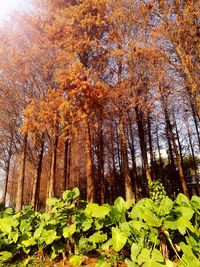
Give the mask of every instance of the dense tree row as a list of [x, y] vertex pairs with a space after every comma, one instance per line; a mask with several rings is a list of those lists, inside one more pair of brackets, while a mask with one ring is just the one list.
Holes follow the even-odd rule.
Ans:
[[180, 191], [189, 196], [191, 193], [186, 184], [186, 177], [198, 173], [200, 144], [200, 126], [199, 59], [199, 37], [198, 1], [180, 1], [86, 0], [36, 0], [32, 12], [24, 14], [15, 14], [9, 22], [0, 28], [0, 103], [1, 107], [0, 124], [0, 166], [4, 174], [2, 203], [8, 200], [10, 204], [15, 203], [18, 211], [24, 203], [30, 203], [36, 208], [41, 208], [45, 198], [59, 195], [64, 189], [78, 186], [89, 202], [98, 201], [99, 203], [110, 202], [120, 194], [128, 199], [135, 197], [136, 201], [147, 194], [147, 184], [160, 178], [172, 198]]

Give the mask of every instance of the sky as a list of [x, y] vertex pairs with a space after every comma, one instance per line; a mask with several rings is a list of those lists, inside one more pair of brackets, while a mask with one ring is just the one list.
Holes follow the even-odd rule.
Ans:
[[0, 0], [0, 21], [5, 20], [9, 18], [9, 15], [12, 11], [17, 10], [21, 10], [26, 9], [27, 5], [28, 7], [28, 2], [30, 2], [30, 0]]

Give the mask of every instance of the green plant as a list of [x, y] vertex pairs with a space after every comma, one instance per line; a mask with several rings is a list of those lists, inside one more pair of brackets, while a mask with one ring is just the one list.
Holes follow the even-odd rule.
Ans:
[[126, 261], [129, 267], [135, 266], [146, 267], [155, 266], [159, 267], [164, 266], [195, 267], [199, 266], [200, 250], [199, 233], [200, 217], [200, 198], [194, 195], [190, 201], [184, 194], [179, 194], [177, 198], [173, 201], [164, 194], [159, 199], [144, 198], [135, 205], [133, 200], [129, 201], [125, 201], [122, 197], [117, 198], [113, 205], [105, 204], [101, 206], [95, 203], [87, 203], [79, 199], [79, 189], [75, 188], [72, 190], [66, 190], [62, 195], [60, 199], [56, 198], [51, 198], [47, 200], [47, 204], [51, 206], [51, 211], [47, 212], [34, 212], [31, 206], [25, 207], [23, 211], [16, 213], [10, 208], [0, 213], [0, 261], [5, 267], [8, 261], [10, 267], [12, 262], [21, 262], [25, 266], [29, 266], [33, 260], [36, 267], [37, 260], [40, 254], [41, 260], [47, 257], [53, 260], [57, 257], [62, 255], [69, 258], [72, 265], [77, 266], [82, 264], [83, 256], [92, 254], [99, 258], [96, 264], [97, 267], [104, 267], [115, 266], [117, 261]]

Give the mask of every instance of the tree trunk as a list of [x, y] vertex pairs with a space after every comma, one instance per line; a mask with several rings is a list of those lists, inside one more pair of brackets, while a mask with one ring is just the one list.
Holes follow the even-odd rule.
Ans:
[[37, 167], [35, 171], [35, 178], [34, 178], [32, 194], [31, 204], [35, 211], [38, 207], [39, 198], [40, 188], [40, 182], [42, 170], [43, 155], [44, 147], [44, 141], [42, 141], [40, 145], [38, 156], [38, 160]]
[[184, 169], [183, 159], [182, 150], [180, 139], [178, 130], [174, 114], [173, 115], [173, 121], [176, 133], [177, 143], [178, 141], [179, 153], [180, 155], [182, 168]]
[[85, 119], [84, 123], [85, 129], [85, 137], [86, 159], [86, 166], [87, 184], [87, 200], [89, 203], [93, 203], [95, 200], [95, 189], [93, 171], [92, 162], [92, 158], [91, 143], [90, 128], [88, 123]]
[[177, 193], [178, 192], [177, 189], [180, 188], [181, 184], [179, 186], [179, 181], [176, 177], [176, 170], [174, 157], [172, 144], [172, 140], [170, 130], [171, 125], [170, 122], [167, 108], [166, 107], [166, 99], [164, 98], [162, 98], [162, 102], [163, 106], [165, 121], [166, 135], [168, 146], [168, 153], [169, 165], [169, 169], [168, 178], [171, 180], [172, 192], [171, 192], [175, 198], [175, 196]]
[[148, 129], [149, 145], [150, 158], [151, 164], [151, 174], [152, 180], [155, 180], [156, 179], [155, 166], [154, 154], [153, 149], [152, 137], [151, 132], [151, 119], [149, 115], [148, 117]]
[[120, 123], [120, 133], [121, 145], [122, 163], [122, 168], [124, 179], [125, 192], [125, 196], [126, 200], [129, 200], [133, 198], [132, 184], [130, 176], [129, 164], [128, 161], [127, 148], [125, 132], [123, 120], [121, 118]]
[[115, 149], [114, 145], [115, 137], [114, 132], [113, 125], [111, 122], [111, 130], [110, 128], [111, 134], [111, 150], [112, 164], [113, 170], [114, 184], [114, 188], [112, 188], [113, 196], [113, 200], [122, 194], [119, 193], [121, 192], [121, 188], [117, 173], [116, 161], [115, 158], [116, 160], [115, 153]]
[[98, 140], [97, 148], [97, 152], [98, 168], [98, 176], [100, 191], [99, 198], [99, 202], [100, 204], [104, 204], [105, 202], [105, 193], [104, 176], [104, 142], [103, 133], [102, 122], [102, 118], [99, 119], [98, 132], [98, 136], [97, 140]]
[[20, 211], [22, 209], [23, 201], [24, 182], [25, 177], [25, 173], [26, 157], [26, 151], [28, 138], [28, 134], [25, 134], [23, 142], [23, 146], [21, 162], [20, 171], [18, 179], [17, 191], [16, 200], [16, 212]]
[[4, 183], [4, 186], [2, 194], [1, 203], [4, 207], [6, 202], [6, 197], [8, 185], [8, 182], [10, 170], [10, 165], [12, 153], [12, 140], [10, 146], [8, 153], [8, 156], [6, 169], [5, 172], [6, 170], [6, 175]]
[[53, 137], [52, 143], [51, 160], [50, 176], [49, 180], [49, 184], [48, 188], [49, 187], [47, 191], [48, 191], [48, 198], [54, 197], [55, 193], [55, 185], [56, 169], [57, 157], [57, 153], [58, 137], [56, 133], [55, 133]]
[[162, 177], [160, 177], [164, 185], [166, 186], [166, 184], [165, 180], [163, 176], [163, 169], [162, 158], [160, 145], [159, 141], [158, 126], [157, 121], [156, 124], [156, 134], [157, 146], [159, 159], [159, 163], [160, 175]]
[[196, 160], [194, 152], [194, 149], [192, 144], [192, 140], [191, 133], [187, 122], [186, 126], [187, 124], [187, 130], [188, 136], [190, 147], [192, 157], [193, 161], [195, 174], [197, 178], [197, 186], [198, 194], [200, 197], [200, 187], [198, 179], [198, 174]]
[[199, 148], [200, 151], [200, 136], [198, 122], [196, 116], [195, 108], [193, 103], [191, 103], [192, 112], [195, 125], [196, 132], [197, 134], [197, 136]]
[[149, 164], [148, 166], [147, 152], [145, 138], [143, 123], [143, 115], [141, 111], [136, 107], [135, 109], [136, 115], [136, 119], [138, 128], [138, 132], [140, 143], [141, 152], [142, 158], [144, 165], [144, 169], [146, 178], [148, 183], [152, 181], [150, 173]]
[[135, 201], [138, 202], [140, 199], [140, 193], [139, 191], [137, 179], [138, 179], [137, 170], [136, 160], [135, 156], [135, 152], [134, 137], [133, 130], [131, 125], [130, 116], [129, 118], [129, 129], [130, 137], [129, 146], [131, 153], [132, 164], [133, 178], [134, 193], [135, 197]]
[[69, 179], [69, 167], [70, 169], [69, 162], [69, 157], [70, 143], [69, 139], [68, 139], [64, 141], [64, 151], [63, 168], [63, 181], [62, 190], [64, 191], [68, 188], [69, 184], [68, 177]]
[[184, 194], [189, 197], [189, 194], [186, 183], [183, 170], [181, 162], [181, 158], [179, 153], [178, 150], [175, 138], [170, 121], [168, 116], [167, 109], [166, 111], [166, 117], [167, 115], [166, 119], [168, 124], [168, 128], [171, 140], [173, 145], [173, 149], [176, 157], [177, 165], [180, 179], [183, 191]]

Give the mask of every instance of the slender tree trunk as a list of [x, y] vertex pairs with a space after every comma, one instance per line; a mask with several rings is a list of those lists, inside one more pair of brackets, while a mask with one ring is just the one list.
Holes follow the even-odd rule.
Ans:
[[129, 146], [131, 153], [132, 165], [133, 171], [132, 169], [133, 173], [133, 184], [134, 188], [135, 200], [137, 203], [140, 199], [140, 193], [139, 191], [137, 179], [138, 179], [137, 170], [136, 160], [135, 156], [135, 152], [134, 137], [133, 130], [131, 125], [130, 116], [129, 118], [129, 129], [130, 137]]
[[99, 199], [100, 204], [104, 204], [105, 200], [105, 193], [104, 176], [104, 142], [103, 133], [102, 122], [102, 118], [99, 119], [98, 132], [98, 143], [97, 147], [98, 169], [98, 177], [100, 189]]
[[178, 150], [175, 138], [170, 121], [167, 112], [166, 114], [167, 118], [168, 128], [171, 140], [173, 145], [173, 149], [176, 157], [177, 165], [180, 179], [183, 191], [184, 194], [189, 197], [189, 194], [186, 183], [183, 170], [181, 162], [181, 158], [179, 153]]
[[129, 164], [128, 161], [127, 148], [125, 132], [123, 120], [121, 118], [120, 123], [120, 133], [121, 145], [122, 163], [122, 167], [124, 179], [125, 190], [125, 194], [126, 200], [129, 200], [133, 198], [132, 184], [130, 176]]
[[187, 126], [188, 139], [189, 139], [190, 148], [193, 161], [195, 174], [197, 178], [197, 184], [198, 194], [200, 197], [200, 188], [198, 176], [197, 167], [195, 155], [194, 150], [192, 143], [192, 139], [190, 130], [188, 124], [186, 124]]
[[62, 190], [65, 191], [68, 187], [69, 183], [68, 178], [69, 165], [69, 148], [70, 144], [69, 143], [69, 139], [68, 139], [64, 141], [64, 152], [63, 167], [63, 183]]
[[145, 175], [148, 183], [152, 181], [152, 179], [150, 173], [149, 164], [148, 166], [147, 152], [145, 138], [143, 123], [143, 118], [142, 111], [141, 113], [137, 107], [135, 109], [136, 115], [136, 119], [138, 128], [138, 132], [140, 141], [140, 145], [142, 158], [144, 165]]
[[172, 144], [172, 142], [170, 130], [171, 125], [170, 122], [167, 108], [166, 107], [166, 99], [163, 98], [162, 101], [164, 112], [165, 119], [166, 135], [168, 146], [168, 150], [169, 168], [169, 173], [168, 177], [171, 181], [172, 191], [173, 196], [176, 196], [173, 194], [177, 193], [177, 189], [180, 188], [179, 181], [176, 176], [176, 170], [174, 156]]
[[119, 165], [120, 173], [122, 173], [122, 161], [120, 153], [119, 137], [118, 130], [118, 126], [116, 120], [115, 123], [115, 127], [116, 133], [116, 137], [117, 151], [118, 161]]
[[[48, 198], [54, 197], [55, 193], [55, 183], [56, 171], [57, 155], [58, 136], [57, 135], [55, 132], [53, 138], [52, 143], [51, 160], [50, 176], [49, 181], [49, 187], [47, 191], [48, 191]], [[55, 131], [57, 131], [56, 129]]]
[[158, 129], [158, 125], [156, 123], [156, 137], [158, 152], [159, 159], [159, 163], [160, 173], [161, 177], [160, 177], [164, 185], [166, 186], [166, 183], [163, 176], [163, 172], [162, 159], [160, 144], [159, 139]]
[[85, 145], [86, 151], [86, 166], [87, 184], [87, 200], [89, 203], [93, 203], [95, 200], [95, 189], [93, 172], [92, 161], [91, 141], [91, 139], [89, 123], [85, 120], [84, 125], [85, 123], [85, 135], [86, 141]]
[[28, 138], [28, 134], [25, 134], [23, 142], [23, 146], [21, 162], [20, 173], [19, 173], [17, 189], [16, 202], [16, 212], [20, 211], [22, 209], [23, 201], [24, 184], [25, 174], [26, 157], [26, 153]]
[[32, 194], [31, 204], [35, 211], [38, 207], [39, 198], [40, 188], [40, 184], [42, 169], [43, 156], [44, 146], [44, 141], [42, 141], [40, 145], [38, 156], [38, 161], [37, 166], [35, 172], [35, 178], [34, 178]]
[[152, 138], [151, 129], [151, 119], [149, 115], [148, 117], [148, 129], [149, 145], [150, 158], [151, 164], [151, 174], [152, 180], [155, 180], [156, 179], [155, 166], [155, 162], [153, 148]]
[[119, 190], [120, 192], [119, 187], [119, 180], [118, 180], [116, 164], [115, 159], [116, 158], [115, 155], [115, 149], [114, 144], [115, 138], [114, 131], [112, 123], [111, 124], [111, 152], [112, 159], [113, 171], [113, 175], [115, 183], [114, 184], [114, 188], [112, 190], [114, 196], [114, 200], [119, 194], [120, 196]]
[[8, 156], [6, 170], [5, 169], [6, 173], [6, 177], [5, 178], [3, 192], [2, 191], [1, 205], [2, 203], [4, 207], [5, 206], [6, 200], [6, 196], [7, 192], [8, 182], [10, 170], [10, 165], [12, 153], [12, 140], [10, 146], [8, 153]]
[[196, 114], [195, 110], [194, 105], [195, 104], [191, 103], [192, 112], [195, 125], [195, 127], [197, 135], [198, 144], [199, 146], [199, 151], [200, 149], [200, 136], [198, 123]]
[[177, 139], [179, 151], [180, 155], [182, 168], [184, 169], [183, 158], [182, 149], [179, 135], [178, 128], [176, 122], [176, 120], [174, 114], [173, 115], [173, 121], [176, 133], [176, 137]]
[[115, 120], [115, 125], [116, 137], [117, 153], [117, 157], [119, 166], [118, 171], [119, 169], [118, 182], [118, 194], [121, 196], [125, 196], [124, 193], [125, 195], [124, 188], [123, 177], [123, 173], [122, 160], [120, 152], [120, 139], [118, 131], [118, 126], [116, 121]]

